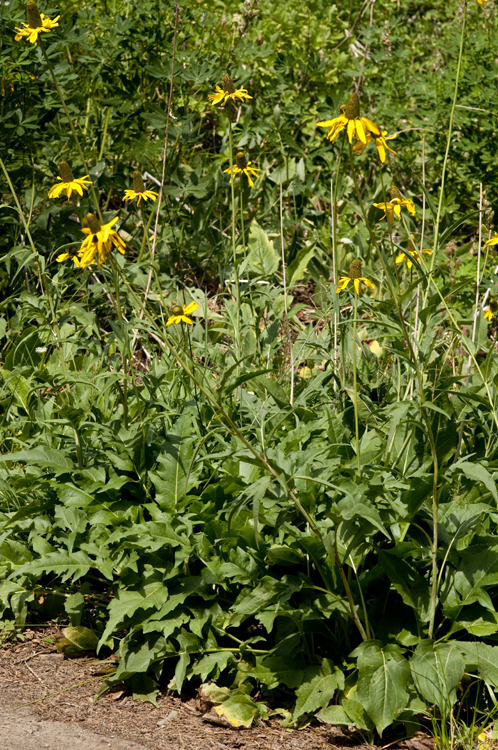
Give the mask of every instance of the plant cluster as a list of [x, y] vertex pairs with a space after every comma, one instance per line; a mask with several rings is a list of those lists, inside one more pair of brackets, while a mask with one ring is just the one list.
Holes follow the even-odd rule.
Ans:
[[[43, 13], [29, 0], [26, 7], [13, 2], [1, 33], [6, 98], [0, 116], [7, 147], [0, 157], [2, 176], [2, 250], [0, 520], [0, 612], [5, 633], [32, 623], [60, 622], [73, 648], [87, 638], [118, 654], [119, 665], [98, 694], [124, 682], [136, 697], [154, 702], [161, 685], [180, 691], [191, 683], [236, 727], [277, 712], [286, 726], [301, 726], [317, 715], [323, 722], [357, 726], [371, 741], [375, 732], [403, 736], [431, 723], [443, 747], [454, 742], [455, 727], [469, 734], [492, 718], [498, 691], [498, 617], [493, 601], [498, 591], [498, 356], [498, 292], [492, 203], [498, 188], [490, 154], [496, 128], [491, 82], [498, 72], [491, 44], [496, 14], [493, 2], [403, 9], [351, 2], [348, 13], [318, 1], [304, 15], [296, 2], [281, 9], [248, 0], [236, 12], [220, 3], [207, 10], [141, 0], [133, 17], [116, 2]], [[406, 23], [419, 41], [432, 23], [439, 39], [428, 62], [411, 43]]]

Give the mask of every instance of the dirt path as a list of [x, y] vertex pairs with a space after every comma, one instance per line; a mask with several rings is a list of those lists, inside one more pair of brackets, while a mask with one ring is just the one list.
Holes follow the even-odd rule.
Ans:
[[195, 700], [181, 700], [177, 697], [165, 695], [158, 698], [158, 707], [132, 699], [124, 690], [111, 693], [95, 703], [94, 696], [103, 677], [98, 677], [102, 667], [95, 664], [95, 658], [67, 660], [43, 639], [48, 635], [60, 635], [56, 632], [29, 630], [24, 632], [25, 642], [0, 649], [0, 750], [105, 750], [109, 747], [115, 750], [270, 750], [332, 750], [336, 748], [358, 748], [358, 738], [348, 737], [337, 729], [327, 726], [310, 727], [301, 731], [285, 730], [275, 721], [242, 732], [208, 723], [199, 711]]

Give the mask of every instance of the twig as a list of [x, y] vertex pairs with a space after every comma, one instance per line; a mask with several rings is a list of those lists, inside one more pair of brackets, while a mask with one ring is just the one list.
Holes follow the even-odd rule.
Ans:
[[99, 676], [70, 687], [54, 693], [47, 695], [40, 699], [35, 700], [18, 706], [12, 709], [14, 711], [43, 701], [51, 697], [53, 697], [72, 690], [78, 688], [87, 684], [98, 680], [102, 680], [106, 678], [105, 676]]
[[27, 660], [24, 660], [24, 666], [31, 672], [33, 676], [41, 682], [43, 683], [44, 682], [31, 668], [27, 663]]

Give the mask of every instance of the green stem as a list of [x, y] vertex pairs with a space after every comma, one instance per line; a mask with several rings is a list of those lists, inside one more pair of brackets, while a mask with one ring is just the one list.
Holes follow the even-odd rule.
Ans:
[[370, 225], [362, 199], [354, 164], [351, 143], [349, 147], [351, 172], [357, 197], [367, 230], [383, 267], [392, 298], [396, 307], [405, 343], [410, 353], [410, 358], [416, 373], [417, 378], [421, 413], [427, 429], [427, 434], [430, 446], [433, 463], [432, 522], [433, 520], [432, 579], [431, 604], [429, 626], [429, 638], [433, 637], [435, 618], [438, 595], [437, 554], [438, 532], [437, 518], [438, 502], [437, 496], [438, 480], [438, 460], [435, 441], [429, 414], [425, 406], [426, 400], [424, 390], [424, 382], [412, 344], [410, 334], [407, 328], [402, 309], [394, 288], [383, 256], [374, 233]]
[[229, 113], [229, 147], [231, 196], [231, 200], [232, 220], [231, 225], [232, 233], [232, 246], [235, 287], [236, 317], [236, 329], [234, 333], [235, 354], [237, 361], [240, 356], [240, 323], [239, 319], [240, 311], [240, 296], [236, 252], [235, 227], [236, 222], [235, 191], [233, 168], [233, 143], [232, 124]]
[[[464, 2], [464, 14], [461, 31], [459, 53], [458, 57], [454, 92], [450, 116], [446, 146], [441, 178], [438, 206], [434, 231], [433, 253], [430, 266], [430, 274], [432, 275], [434, 268], [438, 247], [440, 220], [444, 195], [445, 182], [449, 152], [451, 144], [454, 116], [456, 106], [463, 54], [463, 50], [467, 15], [467, 3]], [[424, 296], [422, 307], [426, 306], [429, 287]]]
[[357, 390], [357, 355], [356, 351], [357, 321], [357, 310], [358, 296], [355, 289], [354, 296], [354, 304], [353, 313], [354, 317], [353, 324], [353, 339], [352, 343], [353, 349], [353, 400], [354, 408], [355, 430], [357, 465], [359, 475], [361, 476], [360, 444], [359, 435], [358, 401]]
[[[42, 41], [39, 35], [37, 40], [38, 44], [49, 70], [64, 110], [73, 136], [75, 141], [84, 170], [89, 175], [89, 169], [81, 147], [81, 145], [72, 120], [67, 107], [65, 101], [62, 91], [59, 85], [53, 68], [48, 57]], [[92, 181], [90, 189], [98, 214], [100, 222], [103, 222], [102, 216], [100, 211], [99, 200]]]

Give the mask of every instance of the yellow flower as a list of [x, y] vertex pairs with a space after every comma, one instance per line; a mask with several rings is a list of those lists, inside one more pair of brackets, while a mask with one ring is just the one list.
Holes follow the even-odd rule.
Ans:
[[357, 142], [353, 148], [354, 152], [359, 155], [362, 154], [369, 143], [374, 140], [376, 145], [379, 157], [382, 163], [385, 163], [386, 157], [386, 150], [395, 155], [398, 153], [389, 148], [386, 142], [387, 140], [391, 140], [397, 137], [397, 134], [387, 137], [387, 131], [382, 131], [381, 135], [376, 136], [368, 132], [366, 136], [367, 143]]
[[29, 41], [33, 44], [37, 43], [38, 35], [42, 32], [48, 32], [59, 25], [57, 22], [61, 16], [59, 15], [52, 21], [39, 12], [38, 8], [34, 0], [28, 0], [27, 7], [27, 14], [28, 24], [23, 23], [24, 29], [16, 28], [17, 33], [15, 37], [15, 41], [20, 41], [23, 37], [27, 37]]
[[488, 305], [484, 309], [484, 318], [491, 322], [496, 316], [495, 314], [498, 310], [498, 300], [492, 297], [490, 297]]
[[92, 214], [88, 214], [83, 221], [83, 227], [81, 231], [88, 236], [83, 240], [80, 250], [80, 267], [84, 268], [94, 262], [95, 255], [98, 256], [97, 260], [99, 268], [105, 261], [106, 257], [111, 251], [113, 244], [121, 254], [124, 254], [125, 243], [112, 227], [118, 220], [118, 216], [105, 225], [101, 225], [96, 216]]
[[157, 200], [158, 193], [145, 189], [144, 183], [140, 171], [135, 170], [133, 174], [133, 190], [126, 190], [124, 196], [124, 200], [132, 200], [138, 197], [137, 204], [138, 206], [142, 197], [146, 202], [149, 198], [153, 201]]
[[390, 191], [390, 196], [391, 200], [386, 203], [382, 203], [372, 204], [376, 207], [386, 212], [385, 213], [381, 220], [387, 217], [389, 224], [392, 224], [395, 216], [399, 219], [401, 215], [401, 208], [404, 207], [413, 215], [415, 215], [415, 205], [411, 199], [404, 199], [399, 190], [394, 184], [391, 184]]
[[491, 246], [498, 244], [498, 233], [495, 232], [492, 238], [487, 241], [484, 245], [483, 250]]
[[196, 303], [192, 302], [187, 306], [182, 306], [184, 307], [178, 305], [173, 308], [172, 313], [166, 324], [168, 326], [172, 324], [179, 324], [182, 322], [189, 324], [193, 323], [191, 319], [187, 316], [192, 314], [199, 306]]
[[348, 275], [339, 279], [338, 286], [335, 293], [339, 293], [345, 289], [352, 280], [353, 282], [355, 291], [358, 296], [361, 291], [361, 283], [363, 282], [368, 288], [373, 289], [376, 287], [366, 278], [361, 276], [362, 268], [362, 262], [359, 258], [353, 261], [350, 267]]
[[236, 89], [232, 80], [228, 74], [223, 75], [223, 89], [216, 85], [217, 93], [207, 95], [214, 105], [220, 103], [224, 106], [228, 100], [236, 101], [234, 100], [238, 97], [241, 101], [253, 98], [248, 94], [246, 89]]
[[367, 137], [369, 134], [373, 136], [381, 136], [381, 132], [378, 126], [376, 125], [367, 118], [360, 116], [360, 112], [359, 95], [356, 93], [351, 95], [348, 103], [340, 107], [341, 114], [337, 117], [331, 120], [319, 122], [316, 124], [321, 127], [328, 127], [329, 131], [326, 137], [333, 143], [341, 131], [347, 126], [348, 139], [351, 144], [354, 137], [366, 146], [368, 142]]
[[65, 191], [68, 199], [70, 199], [73, 190], [81, 196], [83, 195], [83, 189], [87, 190], [89, 185], [93, 184], [87, 179], [90, 175], [86, 175], [82, 178], [75, 179], [71, 170], [67, 162], [63, 161], [59, 163], [60, 177], [56, 178], [60, 180], [60, 182], [50, 188], [48, 195], [49, 199], [57, 198]]
[[79, 256], [81, 255], [81, 251], [76, 248], [70, 248], [67, 252], [59, 255], [56, 259], [57, 262], [63, 262], [72, 258], [77, 268], [81, 267], [80, 265]]
[[231, 175], [230, 180], [230, 185], [236, 175], [243, 172], [247, 177], [251, 188], [254, 184], [254, 183], [251, 177], [251, 173], [257, 179], [261, 170], [250, 166], [252, 162], [251, 161], [247, 162], [244, 152], [238, 152], [236, 155], [236, 163], [234, 166], [224, 170], [224, 173], [228, 173]]
[[[413, 257], [420, 264], [420, 254], [414, 247], [413, 243], [409, 239], [406, 250], [398, 255], [395, 260], [396, 264], [403, 263], [401, 262], [406, 261], [408, 269], [411, 269], [413, 265], [411, 258]], [[432, 254], [432, 250], [428, 249], [422, 249], [422, 254]]]

